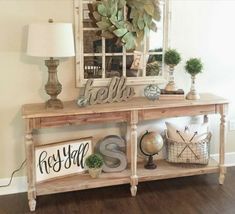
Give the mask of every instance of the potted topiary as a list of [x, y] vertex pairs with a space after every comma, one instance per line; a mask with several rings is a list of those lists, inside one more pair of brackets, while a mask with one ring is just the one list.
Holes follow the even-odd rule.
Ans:
[[173, 76], [174, 71], [174, 67], [179, 64], [180, 60], [181, 62], [181, 57], [177, 50], [173, 49], [169, 49], [165, 52], [164, 56], [164, 60], [165, 64], [169, 66], [169, 81], [165, 88], [166, 91], [177, 91], [177, 87], [174, 80], [174, 74]]
[[203, 66], [203, 65], [200, 59], [198, 58], [190, 58], [186, 63], [185, 68], [186, 72], [190, 74], [192, 79], [190, 92], [186, 95], [186, 99], [193, 100], [195, 100], [200, 99], [200, 95], [197, 92], [195, 86], [195, 78], [198, 73], [202, 72]]
[[104, 165], [104, 161], [101, 155], [95, 153], [90, 155], [86, 158], [85, 163], [88, 168], [89, 174], [90, 174], [92, 178], [97, 178], [101, 174], [103, 163]]

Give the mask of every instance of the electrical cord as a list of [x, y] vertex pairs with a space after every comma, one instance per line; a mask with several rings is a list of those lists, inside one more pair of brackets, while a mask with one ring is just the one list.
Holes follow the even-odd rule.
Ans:
[[11, 185], [12, 180], [15, 173], [19, 171], [24, 167], [26, 163], [26, 158], [22, 163], [20, 167], [12, 172], [10, 179], [8, 184], [4, 185], [0, 185], [0, 188], [7, 187]]

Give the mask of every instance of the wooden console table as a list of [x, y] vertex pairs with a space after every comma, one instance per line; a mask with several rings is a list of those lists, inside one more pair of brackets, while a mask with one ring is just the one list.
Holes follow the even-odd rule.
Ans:
[[[64, 103], [64, 109], [58, 110], [46, 110], [43, 104], [28, 104], [23, 106], [22, 113], [26, 123], [25, 138], [27, 165], [28, 187], [28, 197], [30, 210], [34, 212], [36, 205], [36, 196], [62, 192], [93, 188], [130, 183], [132, 196], [136, 195], [138, 182], [187, 176], [209, 173], [219, 173], [219, 183], [223, 185], [226, 171], [224, 164], [224, 159], [226, 131], [226, 118], [228, 102], [224, 99], [211, 94], [201, 94], [201, 99], [196, 101], [183, 100], [179, 101], [150, 101], [145, 98], [135, 98], [131, 101], [119, 103], [90, 106], [83, 108], [79, 108], [74, 101]], [[127, 169], [119, 173], [104, 173], [97, 179], [92, 179], [88, 174], [82, 174], [54, 180], [37, 183], [35, 175], [35, 143], [33, 137], [33, 131], [42, 128], [57, 127], [69, 125], [80, 124], [106, 123], [109, 122], [127, 122], [130, 129], [129, 133], [131, 142], [127, 142], [127, 156], [130, 163]], [[158, 168], [154, 170], [148, 170], [143, 167], [143, 163], [137, 163], [137, 126], [138, 122], [146, 120], [152, 120], [173, 117], [185, 116], [204, 115], [204, 121], [208, 120], [207, 114], [220, 114], [221, 118], [220, 123], [220, 148], [219, 152], [220, 156], [218, 164], [212, 158], [207, 166], [189, 168], [185, 168], [169, 164], [164, 160], [158, 161]]]

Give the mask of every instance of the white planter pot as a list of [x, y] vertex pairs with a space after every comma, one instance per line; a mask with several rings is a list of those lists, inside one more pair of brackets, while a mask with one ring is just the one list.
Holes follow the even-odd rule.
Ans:
[[89, 173], [92, 178], [98, 178], [102, 171], [102, 168], [88, 168]]

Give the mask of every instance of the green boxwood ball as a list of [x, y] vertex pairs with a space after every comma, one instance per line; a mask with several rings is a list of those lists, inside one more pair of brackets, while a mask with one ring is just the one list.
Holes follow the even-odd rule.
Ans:
[[85, 163], [87, 167], [92, 168], [98, 168], [102, 167], [102, 166], [104, 163], [104, 161], [101, 155], [95, 153], [93, 154], [92, 154], [86, 158]]
[[176, 66], [181, 61], [181, 57], [179, 53], [174, 49], [170, 49], [166, 51], [164, 57], [164, 61], [167, 65], [171, 65]]
[[201, 72], [202, 72], [203, 66], [203, 65], [200, 59], [198, 58], [192, 58], [190, 59], [186, 62], [185, 69], [187, 72], [188, 73], [191, 75], [195, 75]]

